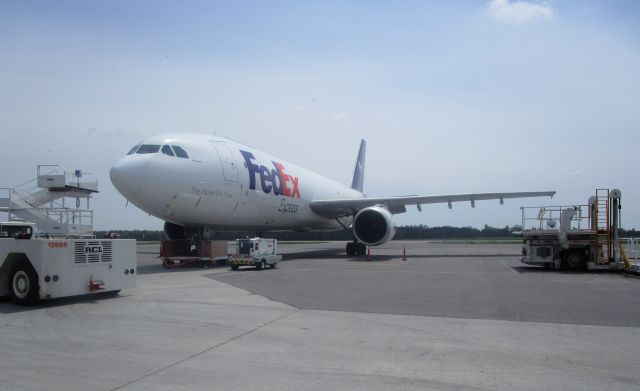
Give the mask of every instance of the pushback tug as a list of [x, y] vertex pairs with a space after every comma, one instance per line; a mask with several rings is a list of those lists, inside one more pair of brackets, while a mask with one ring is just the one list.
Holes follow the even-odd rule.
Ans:
[[[8, 222], [0, 223], [0, 296], [10, 295], [15, 304], [32, 304], [42, 299], [106, 292], [118, 292], [122, 289], [135, 287], [136, 263], [135, 240], [117, 239], [95, 239], [93, 233], [93, 211], [89, 209], [89, 202], [93, 194], [98, 192], [97, 179], [91, 174], [80, 171], [68, 172], [60, 165], [38, 165], [36, 179], [12, 188], [0, 188], [0, 212], [6, 212]], [[86, 201], [86, 208], [81, 208], [81, 200]]]

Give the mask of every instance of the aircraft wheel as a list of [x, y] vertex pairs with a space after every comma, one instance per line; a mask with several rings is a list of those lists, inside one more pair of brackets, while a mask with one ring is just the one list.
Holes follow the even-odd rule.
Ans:
[[346, 254], [347, 256], [351, 256], [356, 255], [356, 243], [352, 242], [348, 242], [346, 245]]
[[356, 251], [358, 256], [362, 256], [366, 255], [366, 245], [363, 243], [357, 243]]
[[37, 274], [31, 265], [23, 261], [14, 265], [9, 274], [9, 278], [10, 294], [13, 302], [20, 305], [27, 305], [36, 303], [39, 298], [39, 288]]

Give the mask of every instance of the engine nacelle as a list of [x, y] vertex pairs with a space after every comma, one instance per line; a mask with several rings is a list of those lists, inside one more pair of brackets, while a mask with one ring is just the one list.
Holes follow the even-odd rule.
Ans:
[[375, 206], [362, 209], [356, 215], [353, 221], [352, 226], [353, 232], [356, 238], [361, 242], [371, 246], [383, 244], [392, 239], [396, 232], [392, 214], [386, 208], [379, 206]]
[[186, 239], [186, 232], [184, 227], [180, 225], [165, 221], [164, 226], [164, 231], [165, 237], [169, 240], [182, 240]]

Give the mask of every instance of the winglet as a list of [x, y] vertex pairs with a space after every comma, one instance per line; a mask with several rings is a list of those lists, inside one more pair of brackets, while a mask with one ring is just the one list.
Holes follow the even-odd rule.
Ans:
[[365, 167], [366, 142], [363, 138], [361, 142], [357, 159], [355, 166], [354, 171], [351, 187], [352, 188], [360, 192], [363, 192], [364, 173]]

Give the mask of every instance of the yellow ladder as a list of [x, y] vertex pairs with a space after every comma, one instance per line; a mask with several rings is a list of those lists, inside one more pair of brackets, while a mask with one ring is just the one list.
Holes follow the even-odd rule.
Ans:
[[596, 201], [595, 222], [596, 238], [596, 264], [607, 264], [611, 261], [612, 246], [610, 225], [609, 200], [609, 189], [596, 189]]

